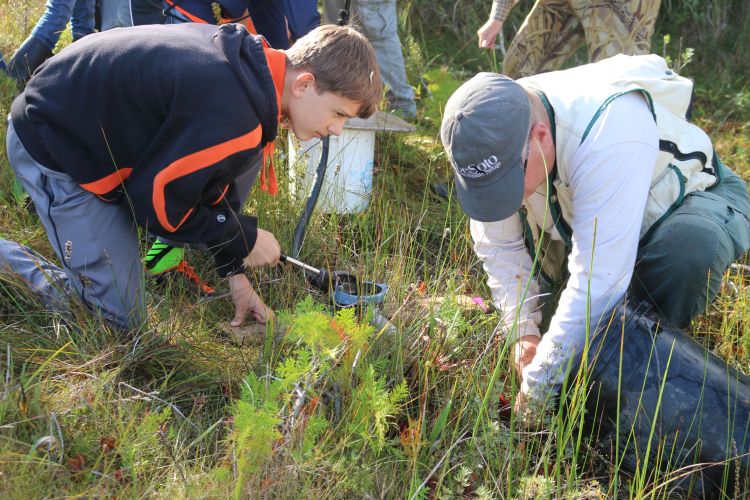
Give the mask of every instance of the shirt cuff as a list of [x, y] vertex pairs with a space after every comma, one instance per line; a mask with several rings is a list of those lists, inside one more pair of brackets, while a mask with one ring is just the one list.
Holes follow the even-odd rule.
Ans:
[[215, 242], [210, 248], [216, 248], [216, 252], [214, 256], [217, 274], [221, 277], [228, 277], [240, 273], [243, 269], [243, 261], [253, 249], [257, 239], [257, 218], [240, 214], [239, 218], [238, 231], [235, 235], [228, 235], [228, 238], [221, 242]]
[[490, 19], [498, 21], [502, 23], [506, 20], [510, 11], [514, 4], [513, 0], [494, 0], [492, 6], [490, 15]]

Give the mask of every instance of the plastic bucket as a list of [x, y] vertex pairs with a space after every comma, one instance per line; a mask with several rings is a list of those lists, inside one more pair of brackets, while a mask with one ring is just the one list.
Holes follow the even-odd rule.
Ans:
[[689, 491], [697, 497], [716, 498], [725, 495], [731, 498], [747, 487], [750, 457], [750, 379], [727, 364], [680, 330], [663, 323], [646, 303], [633, 307], [626, 303], [617, 307], [607, 328], [593, 336], [589, 353], [589, 388], [586, 423], [598, 443], [599, 449], [615, 463], [632, 472], [647, 467], [649, 475], [654, 470], [670, 471], [672, 475], [662, 479], [684, 493]]
[[[345, 129], [340, 136], [330, 136], [328, 165], [316, 208], [322, 213], [358, 213], [368, 209], [373, 183], [375, 130]], [[302, 200], [309, 195], [315, 180], [316, 171], [322, 152], [322, 144], [320, 139], [300, 142], [297, 146], [290, 133], [290, 174], [293, 191]]]

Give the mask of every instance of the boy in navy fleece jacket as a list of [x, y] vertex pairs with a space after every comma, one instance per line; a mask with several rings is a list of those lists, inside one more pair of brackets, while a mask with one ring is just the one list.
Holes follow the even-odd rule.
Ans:
[[[63, 268], [58, 268], [19, 244], [0, 239], [0, 269], [17, 273], [52, 307], [64, 308], [71, 291], [118, 329], [136, 329], [144, 319], [142, 266], [140, 261], [136, 225], [173, 241], [205, 245], [214, 252], [218, 274], [228, 278], [236, 312], [231, 324], [240, 325], [248, 313], [263, 322], [272, 314], [250, 284], [242, 268], [277, 264], [281, 249], [272, 234], [257, 227], [257, 218], [241, 214], [241, 206], [263, 165], [263, 149], [274, 141], [280, 120], [285, 120], [300, 140], [340, 133], [347, 117], [370, 117], [380, 99], [381, 85], [376, 61], [368, 40], [350, 27], [325, 26], [315, 29], [287, 51], [275, 51], [237, 24], [218, 26], [187, 24], [171, 26], [145, 26], [95, 34], [71, 46], [43, 64], [13, 103], [8, 128], [8, 152], [12, 168], [34, 202]], [[263, 172], [260, 178], [274, 188], [273, 172]]]

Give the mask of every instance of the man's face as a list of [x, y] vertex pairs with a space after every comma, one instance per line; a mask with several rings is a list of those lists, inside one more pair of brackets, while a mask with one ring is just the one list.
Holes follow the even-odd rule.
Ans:
[[309, 84], [300, 88], [295, 94], [295, 98], [290, 103], [287, 115], [290, 127], [298, 139], [305, 141], [315, 137], [320, 138], [329, 134], [340, 135], [343, 129], [344, 124], [348, 118], [356, 117], [360, 109], [360, 103], [331, 92], [318, 93], [313, 82]]

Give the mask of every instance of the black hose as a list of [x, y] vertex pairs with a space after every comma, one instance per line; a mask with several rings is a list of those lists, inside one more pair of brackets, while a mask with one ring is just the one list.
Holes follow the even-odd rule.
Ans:
[[316, 171], [316, 177], [311, 191], [307, 199], [304, 209], [296, 226], [294, 233], [293, 241], [290, 254], [293, 258], [298, 258], [303, 244], [307, 224], [317, 202], [327, 168], [329, 152], [329, 137], [325, 136], [322, 140], [322, 151], [320, 161]]
[[349, 22], [350, 0], [346, 0], [344, 9], [339, 10], [339, 17], [337, 21], [337, 26], [346, 26]]
[[[302, 213], [295, 229], [290, 255], [295, 258], [299, 257], [305, 234], [308, 221], [316, 205], [325, 175], [327, 167], [329, 152], [329, 137], [327, 136], [322, 139], [322, 150], [320, 162], [316, 170], [316, 178], [312, 189], [309, 195]], [[351, 0], [346, 0], [344, 9], [340, 9], [337, 25], [344, 26], [349, 23], [349, 13]]]

